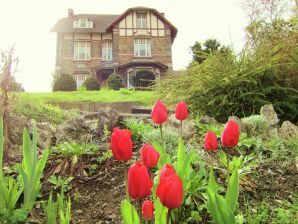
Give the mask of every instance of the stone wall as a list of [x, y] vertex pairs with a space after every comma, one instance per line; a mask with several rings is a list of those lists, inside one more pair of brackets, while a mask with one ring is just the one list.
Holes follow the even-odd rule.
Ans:
[[55, 102], [50, 104], [57, 105], [61, 108], [67, 110], [75, 109], [80, 111], [95, 112], [96, 112], [104, 108], [109, 107], [114, 109], [121, 113], [131, 113], [131, 111], [132, 107], [133, 107], [139, 103], [135, 101], [131, 101], [127, 102], [120, 102], [108, 103], [88, 102]]

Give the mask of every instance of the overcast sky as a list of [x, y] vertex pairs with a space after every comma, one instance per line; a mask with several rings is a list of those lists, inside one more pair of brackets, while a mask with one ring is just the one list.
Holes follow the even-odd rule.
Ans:
[[178, 33], [172, 48], [173, 60], [174, 69], [182, 69], [186, 67], [191, 59], [190, 46], [196, 41], [202, 42], [208, 38], [215, 38], [228, 45], [232, 43], [234, 48], [239, 51], [242, 47], [244, 40], [244, 30], [247, 23], [245, 14], [241, 6], [241, 0], [25, 0], [0, 0], [0, 25], [1, 29], [0, 38], [0, 49], [6, 49], [13, 44], [15, 44], [16, 54], [19, 58], [18, 71], [16, 75], [17, 80], [22, 83], [26, 91], [33, 92], [45, 92], [51, 90], [52, 75], [55, 65], [55, 54], [56, 34], [48, 32], [59, 18], [67, 16], [67, 8], [73, 8], [75, 13], [114, 14], [122, 14], [128, 7], [143, 6], [155, 8], [160, 12], [164, 12], [167, 19], [173, 23], [178, 29]]

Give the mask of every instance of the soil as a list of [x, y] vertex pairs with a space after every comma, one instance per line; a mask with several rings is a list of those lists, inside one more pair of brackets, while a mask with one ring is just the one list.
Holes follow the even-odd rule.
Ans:
[[[100, 154], [93, 154], [91, 155], [84, 155], [81, 157], [76, 165], [72, 165], [71, 161], [58, 155], [50, 155], [44, 174], [44, 180], [46, 180], [52, 175], [60, 175], [66, 178], [70, 176], [75, 177], [70, 183], [71, 190], [66, 193], [66, 195], [70, 196], [72, 203], [71, 207], [73, 224], [85, 223], [92, 224], [117, 224], [121, 223], [120, 210], [121, 201], [125, 198], [124, 169], [123, 163], [110, 159], [103, 162], [91, 170], [92, 164], [98, 164], [96, 160]], [[44, 223], [44, 216], [42, 208], [37, 208], [31, 214], [31, 219], [38, 223]], [[43, 199], [46, 200], [53, 185], [46, 181], [44, 181], [42, 191]]]

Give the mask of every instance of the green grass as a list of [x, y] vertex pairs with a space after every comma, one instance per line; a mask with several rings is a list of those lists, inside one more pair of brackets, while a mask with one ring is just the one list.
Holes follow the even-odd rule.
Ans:
[[151, 106], [156, 99], [155, 92], [153, 91], [136, 91], [132, 90], [122, 89], [118, 91], [107, 89], [102, 89], [99, 91], [85, 91], [63, 92], [36, 93], [19, 93], [19, 97], [24, 100], [29, 100], [34, 102], [39, 101], [43, 101], [44, 103], [55, 102], [113, 102], [134, 101], [138, 101], [139, 105], [146, 106]]

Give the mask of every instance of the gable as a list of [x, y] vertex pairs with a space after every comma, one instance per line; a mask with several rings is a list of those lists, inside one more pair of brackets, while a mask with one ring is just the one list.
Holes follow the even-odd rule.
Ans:
[[[142, 35], [161, 36], [165, 36], [167, 28], [169, 30], [173, 40], [176, 36], [177, 32], [177, 28], [170, 23], [163, 15], [156, 10], [151, 8], [139, 7], [131, 8], [118, 17], [108, 26], [106, 30], [110, 33], [116, 25], [119, 29], [119, 35], [122, 36]], [[147, 25], [146, 28], [137, 28], [137, 14], [146, 14], [146, 21]]]

